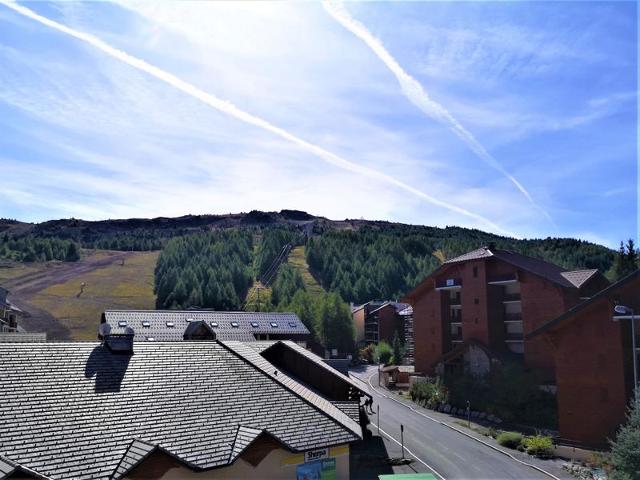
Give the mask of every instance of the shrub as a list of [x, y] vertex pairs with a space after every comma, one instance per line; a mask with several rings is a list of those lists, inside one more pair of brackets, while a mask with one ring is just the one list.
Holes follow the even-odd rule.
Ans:
[[375, 360], [379, 363], [386, 365], [389, 364], [393, 354], [392, 350], [390, 346], [387, 342], [381, 341], [377, 346], [375, 352]]
[[614, 480], [628, 480], [635, 479], [640, 471], [640, 388], [636, 393], [635, 406], [633, 399], [628, 415], [626, 424], [620, 428], [615, 441], [612, 444], [612, 460], [613, 470], [611, 478]]
[[528, 454], [535, 456], [539, 458], [549, 458], [553, 456], [553, 445], [551, 437], [539, 435], [528, 437], [523, 440], [522, 444]]
[[374, 359], [375, 351], [375, 345], [371, 344], [369, 344], [364, 348], [359, 351], [360, 359], [367, 362], [368, 363], [373, 363]]
[[439, 378], [434, 383], [426, 381], [412, 383], [409, 394], [412, 400], [420, 405], [426, 406], [428, 408], [434, 408], [440, 404], [447, 402], [447, 391]]
[[503, 432], [496, 436], [497, 442], [502, 446], [512, 449], [517, 449], [521, 445], [523, 441], [523, 435], [517, 432]]

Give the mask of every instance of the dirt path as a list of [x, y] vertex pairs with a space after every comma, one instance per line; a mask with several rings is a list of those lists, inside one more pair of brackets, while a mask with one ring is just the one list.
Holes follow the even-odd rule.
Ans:
[[10, 301], [26, 313], [21, 322], [22, 327], [27, 331], [40, 332], [46, 332], [49, 340], [67, 340], [71, 339], [70, 331], [48, 312], [33, 305], [29, 301], [32, 296], [52, 285], [63, 283], [77, 276], [122, 261], [135, 252], [116, 252], [108, 256], [96, 258], [88, 257], [78, 262], [70, 263], [50, 264], [45, 270], [31, 273], [6, 281], [1, 285], [10, 291]]

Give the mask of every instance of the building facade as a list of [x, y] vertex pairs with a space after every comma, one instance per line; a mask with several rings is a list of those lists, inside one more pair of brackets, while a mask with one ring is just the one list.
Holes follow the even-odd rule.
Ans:
[[390, 301], [371, 301], [356, 307], [352, 307], [352, 315], [356, 333], [356, 341], [359, 346], [364, 346], [370, 344], [378, 344], [381, 340], [391, 344], [397, 333], [402, 342], [404, 339], [404, 316], [399, 313], [409, 307], [409, 304]]
[[[628, 306], [640, 314], [640, 270], [605, 289], [556, 318], [546, 323], [528, 335], [529, 339], [539, 339], [552, 345], [556, 376], [558, 409], [560, 436], [567, 441], [594, 447], [607, 447], [609, 439], [614, 439], [617, 428], [625, 421], [625, 412], [633, 391], [633, 355], [631, 337], [630, 317], [616, 315], [613, 308], [618, 304]], [[640, 328], [636, 328], [637, 345], [640, 345]], [[636, 322], [636, 327], [640, 327], [640, 322]]]
[[[405, 297], [413, 308], [413, 325], [415, 341], [415, 369], [428, 374], [443, 373], [450, 371], [468, 371], [473, 374], [486, 374], [486, 365], [499, 358], [511, 358], [539, 371], [544, 381], [552, 383], [554, 366], [552, 347], [540, 338], [525, 339], [526, 335], [607, 285], [606, 279], [596, 270], [569, 271], [548, 262], [488, 246], [467, 253], [447, 261]], [[469, 362], [471, 356], [481, 357], [484, 353], [487, 358]], [[474, 371], [475, 364], [480, 365], [479, 370]]]

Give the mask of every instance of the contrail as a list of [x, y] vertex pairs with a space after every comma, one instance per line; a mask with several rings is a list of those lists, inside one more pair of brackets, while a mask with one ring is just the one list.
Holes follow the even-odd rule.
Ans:
[[125, 63], [154, 77], [199, 100], [209, 106], [244, 122], [267, 131], [294, 144], [339, 168], [371, 177], [395, 186], [423, 199], [432, 204], [477, 220], [504, 234], [514, 236], [511, 233], [484, 217], [463, 208], [438, 199], [428, 194], [377, 170], [347, 160], [314, 144], [310, 143], [263, 119], [246, 112], [240, 109], [231, 103], [206, 92], [166, 71], [150, 64], [145, 61], [113, 47], [93, 35], [79, 31], [40, 15], [30, 9], [7, 0], [0, 0], [0, 3], [20, 14], [44, 25], [80, 40]]
[[378, 39], [360, 22], [351, 16], [341, 1], [335, 1], [323, 0], [323, 6], [327, 12], [344, 27], [363, 41], [382, 61], [396, 77], [404, 93], [409, 100], [427, 115], [446, 126], [457, 136], [482, 160], [508, 178], [527, 199], [530, 203], [540, 211], [553, 223], [552, 217], [536, 203], [524, 186], [499, 163], [467, 129], [463, 126], [440, 104], [431, 98], [418, 81], [406, 72]]

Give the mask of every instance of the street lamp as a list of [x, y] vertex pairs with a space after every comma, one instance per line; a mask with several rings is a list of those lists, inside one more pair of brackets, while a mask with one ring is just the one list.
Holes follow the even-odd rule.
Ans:
[[[638, 378], [637, 353], [635, 329], [635, 322], [634, 311], [632, 308], [621, 305], [616, 305], [614, 308], [614, 312], [619, 315], [630, 316], [632, 331], [632, 342], [633, 362], [634, 384], [634, 392], [638, 385]], [[614, 316], [613, 320], [617, 321], [621, 319]]]

